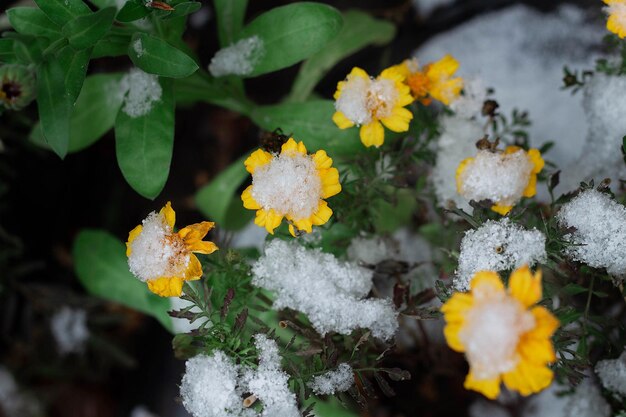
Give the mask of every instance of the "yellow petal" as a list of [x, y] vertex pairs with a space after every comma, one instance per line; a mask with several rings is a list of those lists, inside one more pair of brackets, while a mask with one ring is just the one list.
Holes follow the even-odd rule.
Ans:
[[267, 164], [271, 161], [273, 157], [270, 153], [265, 151], [261, 149], [257, 149], [248, 157], [244, 163], [246, 169], [250, 174], [254, 174], [254, 171], [259, 167]]
[[498, 396], [500, 392], [500, 383], [501, 381], [499, 377], [491, 379], [487, 379], [479, 380], [475, 379], [474, 374], [470, 371], [467, 376], [465, 380], [464, 387], [467, 389], [476, 391], [482, 393], [486, 397], [490, 399], [495, 400]]
[[366, 79], [370, 78], [366, 71], [358, 67], [353, 67], [353, 68], [347, 77], [350, 78], [354, 77], [358, 77]]
[[541, 274], [540, 270], [533, 274], [532, 273], [527, 265], [524, 266], [513, 271], [509, 280], [509, 293], [525, 307], [529, 307], [535, 304], [541, 300], [542, 293]]
[[132, 251], [131, 245], [132, 243], [135, 239], [142, 231], [142, 225], [138, 225], [133, 229], [129, 232], [129, 235], [128, 240], [126, 244], [126, 255], [127, 257], [131, 255]]
[[184, 280], [188, 281], [197, 280], [201, 278], [203, 273], [201, 264], [198, 258], [194, 254], [190, 254], [189, 263], [185, 272]]
[[200, 240], [205, 237], [208, 232], [214, 227], [215, 223], [211, 222], [204, 221], [199, 223], [193, 224], [185, 227], [178, 232], [178, 234], [183, 240], [186, 243], [193, 241]]
[[354, 122], [353, 122], [345, 116], [342, 112], [338, 111], [337, 111], [333, 114], [332, 119], [335, 124], [336, 124], [338, 128], [342, 129], [346, 129], [354, 126]]
[[330, 158], [324, 150], [318, 150], [312, 157], [313, 160], [318, 170], [328, 169], [332, 167], [333, 160]]
[[328, 198], [333, 196], [339, 193], [342, 189], [341, 185], [339, 181], [339, 174], [337, 168], [331, 168], [326, 170], [318, 171], [318, 174], [322, 183], [322, 198]]
[[528, 184], [527, 185], [523, 192], [523, 196], [528, 198], [532, 197], [536, 195], [537, 175], [533, 173], [531, 173]]
[[282, 145], [281, 150], [281, 154], [294, 154], [298, 153], [303, 155], [307, 155], [307, 150], [303, 142], [296, 142], [293, 138], [289, 138], [289, 140]]
[[474, 303], [473, 298], [470, 294], [457, 292], [453, 294], [447, 302], [442, 306], [440, 310], [444, 314], [444, 318], [447, 323], [456, 323], [460, 324], [464, 322], [468, 312], [472, 307]]
[[156, 279], [147, 281], [147, 284], [150, 291], [162, 297], [179, 297], [182, 293], [183, 282], [184, 282], [183, 278], [177, 277], [163, 277]]
[[442, 78], [447, 78], [453, 75], [458, 69], [460, 65], [458, 61], [448, 53], [443, 58], [429, 65], [427, 69], [427, 73], [429, 77], [437, 79]]
[[321, 200], [319, 205], [316, 211], [311, 218], [313, 225], [317, 226], [325, 224], [329, 220], [333, 213], [333, 212], [328, 205], [326, 201]]
[[406, 85], [403, 85], [395, 87], [398, 91], [398, 97], [394, 105], [398, 107], [403, 107], [408, 105], [412, 103], [415, 99], [411, 93], [411, 88]]
[[553, 372], [547, 366], [541, 365], [536, 365], [525, 360], [521, 359], [515, 368], [511, 371], [503, 374], [502, 379], [507, 388], [518, 392], [524, 396], [539, 392], [550, 385], [553, 379]]
[[381, 119], [381, 122], [390, 130], [396, 132], [404, 132], [409, 130], [409, 124], [413, 117], [413, 114], [408, 109], [401, 107], [396, 107], [392, 110], [392, 114], [388, 117]]
[[384, 142], [384, 130], [382, 125], [379, 121], [375, 120], [370, 123], [360, 127], [360, 138], [363, 144], [367, 147], [373, 146], [380, 147]]
[[279, 215], [272, 209], [268, 210], [261, 209], [256, 211], [255, 224], [266, 229], [270, 234], [274, 234], [274, 229], [279, 226], [282, 220], [283, 216]]
[[453, 350], [459, 352], [465, 352], [465, 347], [460, 339], [459, 335], [462, 328], [462, 325], [455, 323], [448, 323], [444, 328], [444, 336], [449, 347]]
[[306, 218], [308, 219], [293, 220], [294, 225], [295, 225], [298, 230], [308, 232], [306, 233], [311, 233], [312, 231], [312, 222], [310, 218]]
[[167, 224], [172, 228], [174, 227], [175, 223], [176, 216], [174, 211], [171, 206], [171, 202], [168, 201], [164, 207], [160, 210], [160, 214], [164, 216], [165, 219]]
[[480, 271], [475, 274], [472, 279], [470, 283], [471, 290], [474, 295], [483, 295], [490, 296], [488, 295], [504, 292], [504, 286], [499, 276], [496, 272], [490, 271]]
[[540, 306], [535, 306], [530, 311], [535, 320], [535, 327], [530, 331], [524, 334], [525, 337], [530, 337], [538, 339], [549, 339], [554, 333], [559, 326], [559, 321], [551, 312], [544, 307]]
[[405, 80], [406, 76], [404, 75], [404, 71], [400, 70], [397, 66], [392, 66], [382, 71], [380, 75], [376, 78], [381, 79], [386, 79], [401, 83]]
[[[623, 40], [626, 35], [626, 27], [622, 23], [621, 19], [619, 19], [617, 15], [613, 14], [608, 17], [606, 26], [609, 31], [615, 34]], [[606, 4], [611, 4], [610, 2]]]
[[342, 81], [338, 82], [336, 91], [333, 96], [334, 100], [338, 100], [341, 95], [346, 84], [346, 81]]
[[461, 194], [463, 193], [463, 184], [461, 178], [462, 174], [469, 164], [473, 163], [474, 159], [470, 157], [463, 160], [462, 160], [457, 168], [455, 176], [457, 189], [457, 192]]
[[518, 351], [524, 360], [535, 364], [542, 365], [555, 362], [556, 358], [555, 352], [552, 343], [549, 339], [540, 339], [524, 336], [519, 339]]
[[491, 210], [499, 214], [504, 216], [506, 215], [512, 210], [513, 206], [508, 205], [504, 205], [496, 204], [491, 207]]
[[248, 209], [255, 210], [261, 209], [261, 207], [252, 196], [252, 191], [253, 185], [249, 185], [243, 192], [241, 196], [243, 203], [244, 208]]
[[541, 155], [540, 151], [538, 149], [532, 148], [527, 152], [528, 156], [533, 164], [533, 173], [537, 174], [542, 171], [545, 165], [545, 162]]

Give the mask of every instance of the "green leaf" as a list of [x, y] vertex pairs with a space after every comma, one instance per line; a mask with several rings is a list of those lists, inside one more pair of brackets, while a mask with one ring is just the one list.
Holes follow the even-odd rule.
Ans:
[[223, 228], [229, 230], [238, 230], [244, 227], [250, 220], [253, 216], [254, 212], [246, 209], [243, 206], [238, 190], [245, 180], [249, 178], [249, 173], [245, 170], [244, 162], [248, 156], [246, 155], [236, 161], [223, 171], [207, 185], [200, 189], [196, 195], [196, 203], [199, 210], [208, 218], [216, 222]]
[[58, 25], [62, 26], [67, 22], [79, 16], [91, 13], [91, 11], [87, 5], [81, 0], [34, 0], [39, 7], [48, 17], [51, 20]]
[[263, 52], [259, 57], [250, 76], [256, 76], [288, 67], [311, 56], [322, 49], [330, 41], [338, 35], [343, 23], [342, 15], [334, 8], [323, 4], [308, 2], [303, 2], [275, 8], [259, 16], [243, 29], [239, 36], [240, 39], [258, 36], [263, 42]]
[[40, 121], [45, 139], [57, 155], [64, 158], [67, 153], [70, 133], [70, 119], [72, 107], [71, 98], [66, 94], [65, 78], [65, 74], [59, 60], [52, 59], [44, 62], [37, 68], [37, 99]]
[[14, 39], [0, 39], [0, 62], [11, 63], [15, 61], [14, 45], [15, 41]]
[[128, 50], [128, 55], [136, 66], [148, 73], [174, 78], [184, 78], [194, 73], [198, 68], [196, 62], [185, 53], [154, 36], [144, 33], [138, 33], [133, 34]]
[[383, 45], [391, 41], [395, 35], [395, 26], [389, 22], [372, 18], [369, 14], [355, 10], [344, 12], [344, 24], [338, 35], [319, 52], [303, 63], [293, 85], [289, 101], [304, 101], [310, 94], [315, 86], [322, 78], [327, 71], [344, 58], [370, 45]]
[[65, 74], [65, 83], [68, 97], [73, 105], [80, 93], [84, 81], [91, 55], [91, 50], [87, 49], [76, 51], [70, 46], [66, 46], [58, 52], [56, 58], [59, 62]]
[[248, 0], [214, 0], [214, 5], [217, 19], [218, 29], [218, 36], [220, 44], [223, 47], [233, 44], [237, 38], [242, 28], [245, 16]]
[[90, 0], [98, 9], [102, 9], [108, 7], [115, 7], [116, 5], [116, 0]]
[[170, 19], [174, 18], [183, 17], [196, 12], [202, 7], [201, 3], [197, 1], [189, 1], [180, 3], [174, 7], [174, 11], [170, 12], [170, 14], [163, 19]]
[[97, 42], [93, 49], [92, 55], [92, 59], [104, 57], [113, 57], [126, 55], [130, 41], [130, 37], [121, 35], [109, 34]]
[[216, 105], [247, 115], [252, 111], [253, 105], [245, 97], [241, 96], [240, 92], [235, 90], [221, 79], [211, 78], [201, 72], [197, 72], [189, 77], [175, 80], [175, 85], [176, 103], [192, 103], [200, 101]]
[[112, 24], [117, 10], [113, 7], [102, 9], [97, 12], [83, 16], [79, 16], [65, 24], [62, 29], [63, 34], [68, 40], [71, 46], [77, 49], [85, 49], [95, 45], [108, 31]]
[[150, 14], [150, 10], [142, 4], [133, 0], [129, 0], [125, 4], [116, 16], [116, 20], [120, 22], [127, 23], [135, 21], [143, 18]]
[[27, 36], [20, 36], [14, 39], [13, 48], [14, 53], [18, 61], [24, 64], [39, 64], [43, 58], [43, 52], [48, 42], [46, 38]]
[[363, 146], [359, 139], [359, 129], [355, 127], [343, 130], [339, 129], [332, 121], [332, 116], [335, 111], [333, 102], [329, 100], [315, 100], [302, 103], [285, 103], [277, 105], [256, 107], [251, 116], [254, 122], [265, 130], [272, 131], [277, 128], [281, 128], [286, 134], [292, 134], [294, 138], [305, 143], [309, 151], [325, 149], [331, 157], [339, 155], [349, 155], [362, 150]]
[[73, 256], [76, 273], [80, 281], [90, 294], [94, 295], [116, 302], [154, 317], [169, 331], [173, 332], [172, 322], [166, 311], [171, 309], [169, 299], [157, 296], [149, 291], [146, 284], [138, 280], [129, 270], [124, 244], [108, 233], [100, 230], [86, 229], [79, 233], [73, 245]]
[[51, 39], [59, 38], [61, 35], [61, 31], [60, 27], [50, 20], [40, 9], [29, 7], [17, 7], [7, 10], [7, 15], [12, 27], [19, 33], [27, 35], [47, 37]]
[[153, 199], [161, 192], [168, 177], [172, 155], [174, 136], [174, 111], [173, 84], [172, 80], [161, 78], [160, 82], [163, 90], [161, 100], [153, 104], [151, 111], [146, 115], [133, 118], [126, 114], [123, 109], [119, 111], [115, 124], [116, 151], [118, 163], [125, 178], [132, 188], [146, 198]]

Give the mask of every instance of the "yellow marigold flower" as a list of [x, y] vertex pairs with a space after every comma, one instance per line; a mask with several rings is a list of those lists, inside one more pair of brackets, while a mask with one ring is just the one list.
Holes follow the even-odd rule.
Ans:
[[441, 60], [425, 65], [421, 70], [416, 59], [406, 60], [401, 64], [395, 67], [399, 71], [405, 76], [406, 82], [409, 87], [415, 99], [420, 100], [423, 104], [428, 105], [432, 98], [439, 101], [445, 105], [449, 105], [459, 96], [464, 84], [463, 79], [459, 77], [453, 78], [453, 76], [459, 68], [459, 62], [450, 55], [445, 55]]
[[363, 144], [368, 147], [372, 146], [379, 147], [384, 143], [384, 130], [383, 125], [393, 132], [403, 132], [408, 131], [413, 115], [408, 109], [403, 108], [413, 101], [409, 88], [405, 83], [405, 76], [395, 67], [386, 69], [376, 79], [372, 78], [362, 69], [355, 67], [346, 78], [338, 83], [336, 91], [334, 95], [336, 111], [332, 118], [335, 124], [341, 129], [346, 129], [356, 125], [360, 127], [360, 138]]
[[175, 213], [169, 201], [158, 213], [154, 212], [150, 213], [146, 219], [129, 233], [126, 253], [131, 272], [140, 280], [146, 282], [151, 292], [163, 297], [181, 296], [184, 281], [197, 280], [202, 276], [202, 266], [194, 253], [210, 254], [219, 248], [212, 242], [202, 240], [214, 226], [213, 222], [203, 222], [190, 225], [174, 233]]
[[448, 345], [455, 351], [464, 352], [471, 368], [465, 380], [465, 388], [480, 392], [490, 399], [495, 399], [499, 396], [501, 381], [510, 390], [517, 391], [525, 396], [538, 392], [549, 386], [553, 378], [553, 373], [547, 365], [556, 360], [551, 338], [560, 323], [545, 307], [535, 305], [542, 298], [541, 273], [532, 274], [528, 267], [524, 266], [514, 271], [510, 277], [508, 291], [504, 286], [497, 273], [490, 271], [476, 272], [471, 282], [471, 289], [469, 293], [456, 293], [441, 307], [446, 323], [444, 334]]
[[604, 0], [604, 3], [608, 6], [604, 9], [609, 15], [606, 26], [609, 31], [616, 34], [622, 39], [626, 36], [626, 0]]
[[527, 152], [516, 146], [508, 146], [504, 152], [499, 151], [493, 152], [489, 150], [480, 150], [475, 158], [467, 158], [460, 163], [456, 172], [456, 181], [458, 193], [467, 199], [477, 201], [490, 200], [495, 203], [491, 208], [496, 212], [504, 216], [524, 197], [533, 197], [536, 193], [537, 175], [543, 168], [545, 164], [538, 149], [531, 149]]
[[280, 154], [275, 154], [259, 149], [252, 153], [245, 162], [246, 169], [253, 177], [252, 183], [241, 195], [244, 207], [256, 211], [255, 224], [266, 229], [271, 235], [285, 217], [289, 223], [289, 229], [292, 235], [296, 235], [296, 230], [312, 233], [312, 226], [325, 224], [333, 213], [324, 199], [334, 196], [341, 191], [338, 169], [332, 167], [332, 159], [321, 149], [311, 156], [302, 142], [297, 142], [292, 138], [282, 145]]

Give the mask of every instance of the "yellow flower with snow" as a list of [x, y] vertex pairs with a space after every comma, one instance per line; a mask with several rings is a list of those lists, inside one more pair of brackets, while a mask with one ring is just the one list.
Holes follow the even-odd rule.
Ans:
[[538, 392], [549, 386], [553, 378], [553, 373], [547, 365], [557, 360], [551, 339], [560, 322], [544, 307], [534, 305], [542, 298], [541, 272], [533, 273], [525, 266], [514, 271], [510, 277], [507, 291], [497, 273], [490, 271], [483, 271], [475, 274], [470, 284], [471, 288], [470, 293], [456, 293], [441, 307], [446, 323], [444, 334], [448, 345], [455, 351], [464, 352], [471, 368], [464, 383], [465, 388], [480, 392], [490, 399], [495, 399], [499, 396], [501, 381], [510, 390], [516, 391], [525, 396]]
[[543, 168], [545, 163], [537, 149], [524, 150], [516, 146], [509, 146], [503, 151], [480, 150], [476, 157], [464, 159], [458, 167], [456, 173], [457, 192], [466, 199], [476, 201], [491, 200], [494, 204], [492, 210], [502, 215], [506, 215], [523, 197], [533, 197], [536, 193], [537, 175]]
[[190, 225], [174, 233], [175, 213], [169, 201], [158, 213], [153, 212], [129, 233], [126, 253], [130, 270], [136, 277], [147, 284], [151, 292], [163, 297], [181, 296], [184, 281], [188, 281], [200, 279], [202, 275], [202, 266], [194, 253], [209, 254], [217, 250], [217, 246], [212, 242], [202, 240], [214, 226], [213, 222], [203, 222]]
[[282, 145], [280, 154], [273, 154], [262, 149], [258, 149], [250, 155], [245, 162], [246, 169], [253, 177], [252, 184], [245, 189], [241, 196], [245, 208], [256, 211], [255, 224], [266, 229], [271, 235], [285, 217], [289, 223], [290, 233], [295, 236], [296, 230], [311, 233], [312, 227], [324, 224], [329, 220], [333, 212], [324, 199], [334, 196], [341, 191], [338, 169], [332, 167], [332, 160], [323, 149], [310, 156], [303, 142], [296, 142], [292, 137]]
[[606, 26], [610, 32], [614, 33], [622, 39], [626, 36], [626, 0], [604, 0], [604, 3], [608, 6], [604, 9], [609, 15]]
[[372, 78], [362, 69], [355, 66], [345, 80], [338, 83], [336, 91], [334, 95], [336, 111], [332, 118], [335, 124], [341, 129], [351, 128], [356, 125], [360, 127], [360, 138], [363, 144], [367, 147], [373, 146], [378, 147], [384, 143], [384, 130], [383, 125], [393, 132], [403, 132], [408, 131], [413, 115], [405, 106], [409, 105], [413, 100], [403, 75], [396, 67], [385, 69], [376, 79]]
[[426, 65], [420, 69], [417, 59], [405, 60], [402, 64], [395, 66], [404, 76], [407, 84], [410, 88], [411, 92], [416, 100], [419, 100], [426, 105], [430, 103], [431, 98], [437, 100], [446, 105], [449, 105], [459, 96], [464, 84], [463, 79], [459, 77], [453, 77], [460, 65], [458, 61], [450, 55], [445, 55], [441, 60]]

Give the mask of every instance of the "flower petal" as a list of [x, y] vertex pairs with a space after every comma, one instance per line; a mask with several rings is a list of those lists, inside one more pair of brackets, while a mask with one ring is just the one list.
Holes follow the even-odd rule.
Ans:
[[248, 209], [255, 210], [261, 209], [261, 207], [252, 196], [252, 191], [253, 185], [249, 185], [243, 192], [241, 196], [243, 203], [244, 208]]
[[405, 80], [406, 77], [405, 72], [396, 66], [385, 68], [377, 78], [380, 79], [386, 79], [401, 83]]
[[540, 151], [538, 149], [532, 148], [527, 152], [528, 156], [533, 164], [533, 168], [534, 167], [532, 172], [536, 174], [540, 172], [541, 172], [545, 165], [545, 162], [541, 155]]
[[194, 254], [190, 254], [189, 263], [185, 272], [184, 280], [189, 281], [197, 280], [201, 278], [203, 273], [201, 264], [198, 258]]
[[542, 306], [535, 306], [530, 311], [535, 320], [535, 328], [523, 335], [526, 337], [530, 337], [540, 339], [550, 339], [560, 324], [557, 318], [548, 310]]
[[524, 396], [539, 392], [550, 385], [553, 379], [553, 372], [547, 366], [534, 364], [527, 361], [522, 358], [517, 365], [512, 371], [503, 374], [503, 381], [507, 388], [518, 392]]
[[190, 241], [200, 240], [205, 237], [208, 232], [214, 227], [215, 223], [213, 222], [204, 221], [202, 222], [193, 224], [185, 227], [178, 232], [178, 234], [183, 240], [186, 243]]
[[465, 380], [464, 387], [467, 389], [476, 391], [482, 393], [486, 397], [490, 399], [495, 400], [498, 396], [500, 392], [500, 383], [501, 381], [499, 377], [491, 379], [477, 380], [474, 376], [470, 370]]
[[318, 150], [312, 157], [312, 158], [315, 163], [317, 169], [320, 170], [324, 169], [328, 169], [332, 167], [333, 160], [327, 155], [326, 151], [322, 150]]
[[464, 322], [468, 312], [472, 307], [474, 305], [473, 298], [470, 294], [457, 292], [453, 294], [447, 302], [442, 306], [440, 310], [444, 314], [444, 318], [447, 323], [462, 323]]
[[319, 205], [316, 211], [311, 218], [313, 225], [319, 226], [325, 224], [330, 218], [334, 212], [330, 208], [325, 200], [321, 200]]
[[498, 274], [492, 271], [480, 271], [474, 275], [470, 283], [472, 294], [477, 297], [484, 298], [504, 292], [504, 286]]
[[444, 336], [449, 347], [453, 350], [459, 352], [465, 352], [465, 347], [460, 338], [460, 332], [462, 328], [462, 325], [457, 323], [448, 323], [444, 328]]
[[302, 141], [296, 142], [293, 138], [289, 138], [289, 140], [282, 145], [281, 150], [281, 154], [294, 154], [298, 153], [303, 155], [307, 155], [307, 149]]
[[182, 293], [183, 282], [184, 282], [183, 278], [177, 277], [162, 277], [156, 279], [147, 281], [147, 284], [150, 291], [162, 297], [179, 297]]
[[339, 174], [337, 168], [331, 168], [326, 170], [318, 171], [318, 174], [322, 183], [322, 198], [328, 198], [333, 196], [339, 193], [342, 189], [341, 185], [339, 181]]
[[338, 111], [337, 111], [333, 114], [332, 118], [333, 122], [337, 125], [338, 128], [342, 129], [346, 129], [354, 126], [356, 124], [355, 123], [346, 117], [342, 112]]
[[137, 236], [141, 233], [143, 229], [143, 225], [139, 225], [132, 229], [129, 233], [128, 241], [126, 243], [126, 255], [127, 257], [131, 255], [132, 251], [132, 249], [131, 245]]
[[385, 118], [382, 118], [381, 121], [389, 130], [396, 132], [404, 132], [409, 130], [409, 124], [413, 117], [413, 114], [408, 109], [401, 107], [395, 107], [392, 111], [391, 115]]
[[496, 204], [491, 207], [491, 210], [503, 216], [507, 215], [512, 209], [514, 207], [509, 205], [504, 205]]
[[272, 154], [261, 149], [257, 149], [248, 157], [244, 163], [246, 169], [250, 174], [254, 174], [254, 172], [257, 168], [267, 164], [271, 161], [273, 157]]
[[542, 296], [541, 271], [539, 270], [534, 275], [526, 264], [512, 272], [509, 281], [509, 293], [525, 307], [529, 307], [540, 301]]
[[523, 196], [528, 198], [532, 197], [536, 195], [537, 175], [533, 173], [531, 173], [528, 184], [527, 185], [523, 192]]
[[282, 220], [283, 216], [279, 215], [272, 209], [268, 210], [262, 209], [256, 211], [255, 224], [266, 229], [268, 233], [273, 234], [275, 228], [279, 226]]
[[384, 142], [384, 129], [382, 125], [379, 121], [375, 120], [370, 123], [360, 127], [360, 138], [363, 144], [367, 147], [373, 146], [380, 147]]
[[518, 351], [524, 360], [540, 365], [544, 365], [556, 361], [556, 357], [553, 345], [550, 339], [540, 339], [529, 337], [525, 335], [520, 338], [520, 341], [518, 347]]
[[172, 228], [174, 227], [175, 223], [176, 216], [174, 211], [171, 206], [171, 202], [168, 201], [164, 207], [160, 210], [160, 214], [164, 216], [165, 219], [167, 224]]

